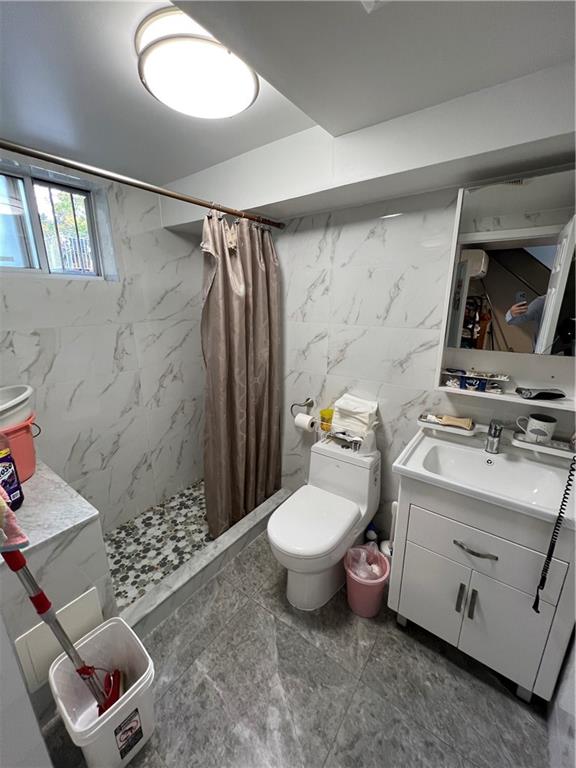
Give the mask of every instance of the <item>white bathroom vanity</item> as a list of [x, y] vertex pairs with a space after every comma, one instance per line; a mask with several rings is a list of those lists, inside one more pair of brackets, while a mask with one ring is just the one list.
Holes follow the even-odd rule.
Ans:
[[574, 624], [574, 542], [575, 534], [574, 505], [571, 498], [551, 563], [545, 588], [540, 594], [540, 613], [533, 611], [533, 603], [568, 474], [569, 461], [516, 448], [504, 437], [498, 455], [485, 452], [485, 434], [465, 438], [421, 429], [398, 458], [393, 469], [401, 476], [389, 595], [389, 607], [398, 612], [399, 622], [413, 621], [516, 683], [519, 696], [529, 700], [532, 693], [550, 701]]

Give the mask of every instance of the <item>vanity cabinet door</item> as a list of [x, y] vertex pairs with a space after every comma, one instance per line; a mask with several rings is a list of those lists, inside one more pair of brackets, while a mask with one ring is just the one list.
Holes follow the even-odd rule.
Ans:
[[471, 575], [471, 569], [430, 551], [411, 542], [407, 542], [405, 553], [399, 610], [400, 614], [453, 645], [457, 645], [463, 617], [467, 591]]
[[459, 645], [461, 650], [529, 690], [533, 687], [554, 613], [554, 607], [540, 600], [540, 613], [535, 613], [532, 608], [534, 597], [482, 574], [474, 571], [470, 582]]

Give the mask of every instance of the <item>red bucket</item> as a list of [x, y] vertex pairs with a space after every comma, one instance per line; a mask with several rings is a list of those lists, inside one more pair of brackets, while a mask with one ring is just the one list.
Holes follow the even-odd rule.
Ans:
[[36, 458], [34, 442], [34, 436], [32, 432], [32, 428], [36, 413], [32, 413], [28, 419], [18, 424], [0, 430], [7, 439], [9, 443], [11, 452], [18, 474], [19, 480], [22, 483], [29, 479], [34, 473], [36, 469]]

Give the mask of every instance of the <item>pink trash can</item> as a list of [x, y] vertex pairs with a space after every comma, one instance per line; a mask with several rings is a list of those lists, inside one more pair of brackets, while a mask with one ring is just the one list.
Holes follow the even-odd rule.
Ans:
[[390, 571], [390, 564], [387, 558], [379, 551], [373, 551], [373, 548], [366, 547], [368, 555], [368, 561], [370, 565], [377, 563], [382, 567], [383, 575], [378, 579], [364, 579], [353, 573], [349, 566], [349, 553], [345, 557], [344, 564], [346, 573], [347, 597], [349, 606], [354, 613], [362, 617], [369, 618], [376, 616], [381, 609], [385, 586], [388, 580]]

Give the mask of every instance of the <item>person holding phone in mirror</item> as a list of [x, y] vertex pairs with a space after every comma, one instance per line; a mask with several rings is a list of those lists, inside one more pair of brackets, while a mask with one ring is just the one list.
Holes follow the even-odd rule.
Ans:
[[538, 296], [529, 303], [527, 301], [526, 293], [520, 290], [516, 295], [514, 304], [510, 307], [506, 313], [505, 317], [507, 325], [520, 325], [529, 322], [535, 323], [532, 331], [533, 343], [535, 344], [539, 331], [544, 309], [546, 297], [545, 295]]

